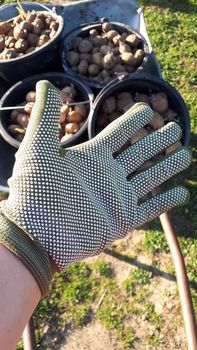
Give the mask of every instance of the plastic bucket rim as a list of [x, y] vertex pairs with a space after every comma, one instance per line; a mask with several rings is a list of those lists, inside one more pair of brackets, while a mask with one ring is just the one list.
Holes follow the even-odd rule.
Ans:
[[[14, 92], [17, 88], [21, 87], [24, 83], [33, 82], [36, 78], [37, 77], [44, 76], [37, 80], [38, 81], [44, 79], [50, 78], [51, 76], [55, 78], [55, 76], [60, 78], [64, 78], [70, 80], [82, 91], [87, 94], [89, 101], [89, 113], [87, 118], [83, 125], [76, 134], [74, 134], [71, 138], [66, 141], [60, 142], [60, 146], [64, 148], [67, 147], [71, 146], [75, 143], [76, 139], [80, 138], [87, 128], [89, 115], [91, 111], [94, 98], [94, 95], [90, 87], [84, 84], [84, 82], [78, 81], [74, 77], [69, 75], [64, 72], [45, 72], [47, 73], [36, 74], [19, 81], [9, 88], [3, 95], [0, 100], [0, 106], [4, 106], [5, 101], [10, 94]], [[4, 139], [7, 142], [14, 147], [18, 149], [21, 143], [21, 142], [17, 140], [9, 134], [6, 128], [3, 124], [2, 119], [3, 111], [0, 111], [0, 134]]]

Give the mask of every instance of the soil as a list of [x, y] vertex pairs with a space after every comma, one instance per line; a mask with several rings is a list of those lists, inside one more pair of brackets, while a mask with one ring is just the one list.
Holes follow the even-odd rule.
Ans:
[[[171, 262], [171, 258], [170, 254], [162, 254], [160, 257], [160, 267], [155, 269], [152, 265], [150, 256], [140, 253], [136, 258], [131, 258], [126, 261], [121, 253], [116, 253], [117, 250], [106, 249], [104, 253], [96, 257], [87, 259], [85, 262], [90, 265], [98, 259], [110, 262], [117, 285], [121, 285], [122, 281], [126, 279], [134, 267], [143, 267], [153, 272], [154, 276], [150, 285], [148, 286], [150, 293], [145, 302], [152, 302], [157, 313], [161, 314], [165, 322], [160, 332], [156, 330], [154, 325], [147, 321], [146, 317], [132, 314], [124, 321], [135, 330], [136, 339], [133, 345], [130, 349], [143, 350], [163, 349], [174, 350], [187, 350], [185, 336], [178, 295], [176, 291], [176, 282], [174, 276], [164, 271], [165, 267]], [[105, 329], [99, 320], [98, 321], [93, 315], [88, 324], [81, 327], [73, 328], [57, 331], [54, 325], [48, 327], [41, 343], [40, 350], [127, 350], [117, 338], [115, 331]], [[131, 257], [134, 256], [134, 248], [142, 242], [143, 235], [143, 231], [135, 230], [124, 239], [115, 243], [115, 248], [121, 245], [124, 246], [124, 254]], [[149, 344], [150, 335], [158, 337], [160, 344], [156, 346]]]

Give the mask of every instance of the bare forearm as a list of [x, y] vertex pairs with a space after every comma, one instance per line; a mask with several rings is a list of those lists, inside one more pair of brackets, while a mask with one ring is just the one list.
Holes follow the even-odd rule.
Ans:
[[34, 278], [18, 258], [1, 245], [0, 246], [0, 339], [1, 349], [14, 350], [18, 341], [19, 340], [26, 325], [40, 299], [41, 295], [40, 290]]

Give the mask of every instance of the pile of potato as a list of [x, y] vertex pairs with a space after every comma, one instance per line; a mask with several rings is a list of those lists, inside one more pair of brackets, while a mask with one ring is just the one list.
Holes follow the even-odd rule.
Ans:
[[14, 20], [9, 22], [3, 21], [0, 22], [0, 60], [8, 60], [19, 57], [32, 52], [41, 48], [45, 44], [51, 40], [56, 34], [59, 27], [59, 23], [58, 19], [55, 19], [50, 13], [46, 13], [33, 11], [25, 13], [14, 18]]
[[[69, 140], [73, 135], [77, 133], [84, 124], [87, 118], [88, 114], [88, 110], [84, 104], [77, 104], [71, 107], [68, 103], [74, 103], [77, 96], [77, 93], [73, 85], [69, 86], [66, 86], [59, 92], [63, 102], [63, 105], [61, 109], [61, 113], [59, 123], [59, 133], [60, 141], [63, 142]], [[13, 110], [10, 115], [8, 129], [9, 134], [17, 140], [22, 141], [26, 131], [30, 118], [31, 118], [32, 108], [35, 102], [36, 95], [35, 91], [29, 91], [26, 95], [25, 102], [20, 105], [26, 105], [23, 109], [19, 110]]]
[[[130, 139], [127, 146], [134, 144], [142, 138], [162, 127], [170, 121], [174, 121], [180, 123], [179, 117], [175, 111], [170, 107], [168, 99], [166, 93], [161, 91], [153, 93], [148, 94], [143, 92], [133, 91], [130, 92], [126, 91], [122, 91], [108, 97], [105, 100], [102, 104], [98, 112], [96, 126], [96, 132], [98, 133], [114, 120], [115, 120], [132, 107], [135, 103], [140, 102], [144, 102], [151, 106], [154, 112], [153, 118], [148, 125], [141, 129], [134, 135]], [[175, 144], [169, 147], [165, 150], [165, 154], [168, 154], [175, 150], [182, 145], [180, 142], [176, 142]], [[145, 168], [151, 165], [156, 161], [160, 159], [161, 154], [144, 163], [141, 169]]]
[[109, 22], [105, 22], [101, 25], [101, 29], [90, 29], [86, 38], [78, 36], [72, 40], [70, 48], [66, 55], [67, 62], [74, 72], [91, 79], [103, 82], [107, 84], [119, 74], [130, 73], [134, 72], [142, 63], [145, 53], [143, 48], [144, 44], [143, 42], [136, 34], [126, 31], [122, 33], [116, 29], [113, 29], [113, 25]]

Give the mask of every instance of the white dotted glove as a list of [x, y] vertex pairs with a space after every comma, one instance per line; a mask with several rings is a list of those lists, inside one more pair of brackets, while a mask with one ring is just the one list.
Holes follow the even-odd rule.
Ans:
[[37, 84], [36, 93], [36, 101], [25, 137], [16, 155], [16, 161], [11, 179], [9, 180], [10, 194], [8, 200], [1, 202], [1, 211], [3, 215], [33, 239], [35, 243], [40, 242], [61, 271], [71, 263], [102, 252], [104, 248], [115, 240], [123, 237], [131, 230], [154, 218], [169, 209], [186, 201], [188, 197], [188, 190], [182, 187], [175, 188], [156, 196], [139, 205], [139, 200], [145, 195], [170, 177], [189, 166], [191, 159], [191, 154], [187, 149], [182, 148], [148, 169], [128, 179], [127, 176], [132, 173], [146, 161], [180, 139], [181, 135], [181, 130], [177, 123], [170, 123], [139, 141], [115, 157], [115, 155], [133, 134], [148, 123], [154, 115], [151, 108], [143, 103], [136, 104], [120, 118], [112, 123], [93, 139], [80, 145], [66, 149], [60, 149], [59, 139], [58, 124], [62, 102], [56, 89], [48, 82], [42, 81]]

